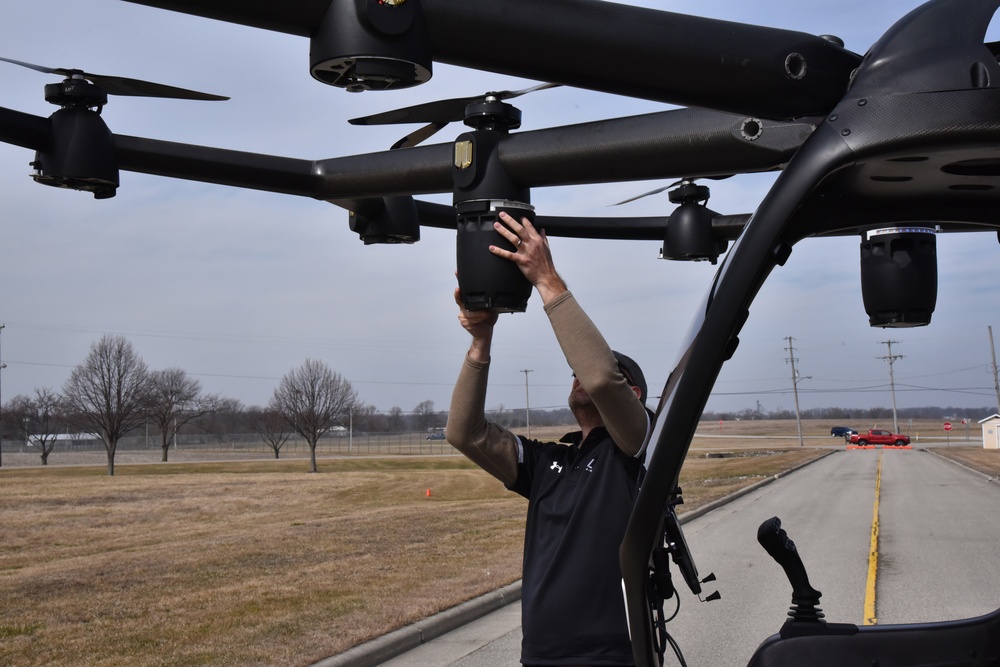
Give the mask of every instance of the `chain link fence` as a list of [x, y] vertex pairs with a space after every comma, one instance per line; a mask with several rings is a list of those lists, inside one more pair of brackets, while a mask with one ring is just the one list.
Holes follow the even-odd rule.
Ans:
[[[444, 440], [442, 432], [370, 433], [335, 432], [326, 435], [319, 440], [316, 448], [317, 456], [325, 456], [454, 455], [459, 452]], [[168, 455], [171, 459], [178, 453], [197, 454], [199, 458], [209, 458], [214, 454], [227, 457], [237, 456], [249, 458], [274, 458], [274, 451], [258, 434], [194, 435], [178, 435], [169, 447]], [[59, 464], [60, 455], [80, 453], [105, 452], [104, 443], [95, 438], [70, 438], [63, 436], [54, 443], [49, 458], [50, 464]], [[136, 453], [150, 453], [150, 460], [158, 460], [162, 450], [159, 434], [124, 437], [119, 442], [115, 454]], [[2, 455], [40, 455], [38, 445], [25, 440], [4, 439], [0, 444]], [[308, 455], [310, 450], [306, 440], [296, 434], [288, 439], [280, 448], [280, 457]]]

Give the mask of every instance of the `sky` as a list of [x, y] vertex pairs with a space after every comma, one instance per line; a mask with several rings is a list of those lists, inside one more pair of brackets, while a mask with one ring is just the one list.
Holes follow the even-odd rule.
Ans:
[[[454, 303], [455, 231], [425, 228], [417, 245], [365, 246], [349, 228], [346, 210], [311, 199], [122, 172], [118, 195], [108, 200], [37, 185], [28, 177], [32, 151], [0, 144], [0, 362], [0, 401], [47, 386], [57, 390], [105, 332], [127, 337], [151, 369], [182, 368], [210, 391], [252, 406], [266, 404], [282, 376], [309, 358], [320, 359], [352, 383], [362, 401], [384, 411], [396, 406], [408, 411], [427, 399], [444, 411], [468, 342]], [[432, 81], [408, 90], [354, 94], [316, 82], [308, 73], [309, 40], [112, 0], [23, 0], [7, 3], [0, 29], [0, 56], [45, 65], [136, 78], [229, 96], [227, 103], [114, 97], [102, 115], [114, 133], [314, 160], [384, 150], [414, 126], [352, 127], [346, 120], [417, 103], [532, 85], [537, 82], [435, 64]], [[798, 244], [786, 266], [775, 270], [754, 303], [735, 356], [724, 368], [707, 407], [714, 411], [794, 409], [788, 337], [792, 337], [801, 408], [891, 406], [887, 341], [892, 339], [897, 407], [954, 406], [971, 420], [989, 416], [971, 408], [995, 406], [988, 326], [999, 328], [996, 236], [992, 233], [938, 236], [939, 297], [931, 326], [917, 329], [871, 329], [861, 301], [858, 238], [810, 239]], [[660, 242], [553, 239], [550, 243], [557, 268], [613, 347], [633, 356], [643, 366], [653, 397], [662, 388], [716, 269], [711, 264], [659, 261]], [[738, 0], [647, 0], [628, 4], [841, 37], [849, 49], [862, 54], [892, 23], [919, 4], [916, 0], [746, 3]], [[488, 409], [565, 407], [571, 375], [535, 295], [524, 313], [502, 315], [495, 336]], [[518, 99], [523, 131], [668, 109], [664, 104], [558, 87]], [[608, 205], [666, 184], [653, 182], [534, 189], [531, 200], [540, 215], [669, 215], [666, 193], [612, 209]], [[43, 86], [59, 78], [0, 62], [0, 106], [45, 117], [55, 110], [43, 100]], [[774, 175], [747, 175], [711, 183], [710, 208], [721, 213], [751, 213], [766, 193]], [[427, 143], [448, 142], [466, 128], [453, 124]]]

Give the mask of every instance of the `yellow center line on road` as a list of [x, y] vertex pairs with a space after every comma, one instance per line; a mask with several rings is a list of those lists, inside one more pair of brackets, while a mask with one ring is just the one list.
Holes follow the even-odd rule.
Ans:
[[876, 580], [878, 557], [879, 511], [879, 506], [882, 460], [882, 453], [880, 449], [879, 454], [876, 479], [874, 504], [870, 543], [869, 564], [864, 605], [864, 618], [863, 625], [877, 625], [876, 608]]

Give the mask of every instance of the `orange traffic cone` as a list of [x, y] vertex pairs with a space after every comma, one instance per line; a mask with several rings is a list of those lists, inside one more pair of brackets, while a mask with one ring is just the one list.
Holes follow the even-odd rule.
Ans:
[[431, 497], [431, 489], [429, 488], [427, 488], [426, 493], [426, 497]]

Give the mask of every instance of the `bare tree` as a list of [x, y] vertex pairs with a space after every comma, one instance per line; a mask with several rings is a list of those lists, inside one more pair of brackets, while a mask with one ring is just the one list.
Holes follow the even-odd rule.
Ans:
[[389, 428], [390, 432], [397, 433], [403, 431], [403, 411], [401, 407], [397, 406], [393, 406], [389, 411], [388, 416]]
[[434, 417], [434, 402], [431, 400], [425, 400], [418, 404], [413, 410], [413, 414], [418, 430], [423, 431], [427, 430], [433, 425]]
[[39, 453], [42, 465], [47, 465], [49, 456], [55, 445], [59, 431], [66, 425], [66, 412], [63, 398], [50, 388], [36, 388], [34, 395], [29, 404], [31, 411], [28, 415], [28, 424], [30, 424], [33, 437], [29, 440], [29, 444], [33, 444], [39, 448]]
[[229, 435], [244, 431], [246, 427], [245, 408], [240, 400], [232, 398], [215, 398], [216, 404], [213, 409], [194, 420], [194, 425], [207, 434], [213, 436], [219, 445], [223, 445]]
[[511, 425], [510, 420], [510, 414], [503, 403], [502, 402], [487, 412], [487, 416], [489, 420], [508, 429]]
[[129, 341], [123, 337], [107, 334], [92, 345], [89, 354], [83, 363], [74, 368], [64, 386], [63, 393], [72, 419], [98, 435], [104, 443], [107, 454], [109, 476], [114, 476], [114, 460], [118, 442], [126, 434], [144, 423], [149, 401], [149, 370]]
[[200, 382], [188, 376], [184, 370], [177, 368], [171, 368], [159, 371], [155, 371], [150, 374], [150, 399], [149, 414], [150, 420], [159, 428], [161, 436], [162, 462], [167, 462], [170, 443], [176, 436], [179, 429], [191, 421], [219, 408], [222, 400], [216, 395], [202, 395]]
[[272, 408], [255, 408], [250, 411], [251, 425], [255, 432], [259, 434], [267, 445], [272, 449], [275, 459], [279, 458], [280, 450], [290, 437], [291, 432], [286, 421], [280, 412]]
[[334, 426], [343, 423], [358, 400], [356, 393], [349, 382], [333, 371], [322, 361], [307, 359], [301, 366], [292, 370], [282, 378], [272, 397], [269, 407], [279, 412], [293, 430], [305, 438], [310, 448], [311, 456], [311, 472], [317, 472], [316, 451], [317, 440]]
[[382, 416], [374, 405], [360, 403], [354, 407], [353, 416], [354, 432], [367, 432], [371, 433], [378, 432], [384, 432], [386, 429], [386, 418]]
[[19, 395], [11, 399], [6, 410], [9, 414], [16, 415], [17, 422], [23, 425], [25, 439], [30, 446], [37, 447], [43, 465], [47, 465], [49, 456], [53, 450], [59, 431], [66, 425], [66, 417], [62, 397], [50, 388], [36, 388], [33, 396]]

